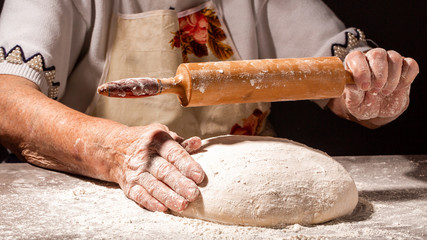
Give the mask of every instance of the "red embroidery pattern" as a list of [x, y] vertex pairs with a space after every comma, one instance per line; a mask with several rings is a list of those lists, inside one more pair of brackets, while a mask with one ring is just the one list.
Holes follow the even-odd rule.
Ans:
[[240, 124], [235, 124], [231, 129], [230, 134], [237, 135], [258, 135], [261, 131], [265, 121], [267, 114], [268, 116], [268, 111], [264, 112], [258, 109], [255, 109], [253, 113], [247, 118], [243, 120], [243, 126], [238, 125]]
[[193, 54], [199, 57], [208, 56], [208, 48], [217, 59], [222, 60], [228, 59], [234, 54], [232, 49], [228, 44], [221, 42], [226, 39], [226, 35], [224, 31], [221, 27], [221, 24], [214, 10], [208, 8], [204, 8], [198, 12], [179, 18], [179, 30], [173, 34], [175, 35], [170, 42], [172, 48], [181, 48], [182, 52], [183, 62], [189, 62], [188, 55]]

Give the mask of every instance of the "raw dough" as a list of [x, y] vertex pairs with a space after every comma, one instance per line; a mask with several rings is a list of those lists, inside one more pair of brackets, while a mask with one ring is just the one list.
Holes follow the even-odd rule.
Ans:
[[200, 185], [201, 197], [190, 205], [185, 211], [176, 214], [183, 216], [227, 224], [232, 224], [256, 226], [279, 227], [290, 224], [315, 224], [325, 222], [352, 212], [358, 201], [358, 194], [354, 181], [342, 166], [326, 154], [303, 145], [286, 139], [267, 137], [233, 136], [222, 136], [204, 140], [200, 151], [192, 157], [201, 164], [206, 174], [206, 180]]

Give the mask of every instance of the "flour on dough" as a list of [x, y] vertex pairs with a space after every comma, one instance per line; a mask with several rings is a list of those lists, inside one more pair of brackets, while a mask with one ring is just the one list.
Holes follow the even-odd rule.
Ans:
[[358, 194], [354, 181], [342, 166], [326, 154], [290, 140], [270, 137], [248, 136], [222, 136], [204, 140], [201, 150], [192, 157], [201, 164], [206, 174], [206, 180], [200, 185], [201, 197], [190, 205], [185, 211], [176, 214], [182, 216], [227, 224], [232, 224], [256, 226], [279, 227], [290, 224], [316, 224], [328, 221], [351, 213], [358, 201]]

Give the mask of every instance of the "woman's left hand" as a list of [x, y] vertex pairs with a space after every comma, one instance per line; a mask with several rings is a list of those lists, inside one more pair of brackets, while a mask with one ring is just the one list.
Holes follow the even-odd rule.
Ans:
[[417, 63], [414, 59], [403, 57], [394, 50], [388, 51], [380, 48], [376, 48], [364, 53], [358, 51], [354, 51], [348, 54], [344, 62], [346, 69], [352, 72], [355, 84], [346, 86], [343, 94], [340, 98], [332, 99], [328, 105], [331, 110], [339, 116], [359, 123], [370, 128], [375, 128], [391, 122], [403, 113], [409, 105], [409, 94], [411, 85], [420, 70]]

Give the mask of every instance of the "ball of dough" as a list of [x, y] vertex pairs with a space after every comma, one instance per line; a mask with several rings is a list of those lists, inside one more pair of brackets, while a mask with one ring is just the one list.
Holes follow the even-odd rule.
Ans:
[[291, 224], [316, 224], [325, 222], [351, 213], [358, 201], [358, 193], [354, 182], [347, 171], [338, 163], [327, 154], [298, 143], [285, 139], [269, 137], [249, 136], [221, 136], [204, 140], [201, 150], [192, 156], [203, 168], [206, 174], [206, 179], [200, 186], [201, 196], [184, 211], [176, 214], [187, 217], [227, 224], [233, 224], [254, 226], [279, 227]]

